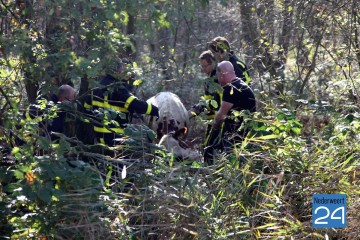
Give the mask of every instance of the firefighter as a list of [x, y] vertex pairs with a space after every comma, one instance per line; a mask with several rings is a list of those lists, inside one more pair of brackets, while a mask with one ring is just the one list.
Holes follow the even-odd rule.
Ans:
[[117, 60], [114, 67], [111, 71], [111, 73], [102, 78], [99, 83], [99, 87], [93, 90], [90, 95], [86, 99], [84, 105], [85, 109], [93, 116], [93, 129], [95, 133], [96, 142], [109, 146], [113, 146], [118, 144], [117, 140], [119, 140], [123, 137], [126, 124], [131, 123], [132, 113], [145, 114], [158, 117], [160, 115], [157, 107], [144, 101], [139, 100], [131, 91], [132, 87], [131, 83], [134, 79], [134, 75], [129, 67], [131, 63], [125, 63], [121, 60]]
[[205, 144], [204, 155], [205, 161], [209, 164], [213, 164], [213, 157], [215, 150], [223, 151], [224, 150], [231, 149], [235, 143], [241, 143], [242, 139], [246, 135], [247, 131], [242, 129], [243, 119], [240, 113], [245, 112], [252, 113], [256, 111], [256, 101], [255, 96], [252, 90], [242, 79], [237, 77], [232, 63], [228, 61], [222, 61], [217, 66], [216, 72], [218, 80], [223, 89], [220, 107], [214, 118], [212, 128]]
[[200, 64], [202, 71], [209, 77], [205, 80], [204, 87], [204, 94], [201, 98], [199, 105], [198, 103], [197, 109], [202, 110], [201, 106], [206, 109], [206, 120], [212, 120], [220, 106], [221, 94], [222, 90], [217, 78], [216, 73], [216, 62], [214, 56], [211, 51], [207, 50], [200, 54], [199, 58]]
[[[204, 112], [205, 118], [207, 122], [207, 127], [205, 135], [205, 139], [208, 139], [212, 126], [211, 122], [214, 118], [216, 113], [219, 108], [221, 103], [221, 99], [222, 89], [218, 81], [216, 74], [216, 67], [217, 63], [213, 54], [210, 50], [206, 50], [200, 54], [199, 58], [200, 68], [201, 66], [201, 71], [207, 75], [204, 84], [204, 95], [201, 96], [199, 103], [194, 105], [190, 110], [190, 116], [196, 116], [203, 112]], [[206, 141], [204, 144], [206, 145]]]
[[69, 85], [61, 85], [58, 89], [56, 96], [57, 102], [50, 101], [44, 98], [37, 99], [35, 103], [31, 104], [25, 113], [26, 119], [37, 123], [39, 127], [40, 135], [49, 137], [53, 144], [58, 142], [59, 137], [51, 133], [62, 133], [71, 138], [74, 134], [74, 130], [70, 130], [68, 125], [66, 126], [65, 122], [71, 116], [70, 112], [75, 110], [69, 106], [76, 98], [77, 93], [75, 89]]
[[245, 63], [241, 61], [235, 56], [233, 51], [227, 39], [223, 37], [219, 36], [213, 39], [209, 42], [207, 44], [208, 49], [213, 52], [214, 56], [218, 63], [225, 60], [230, 61], [233, 65], [235, 72], [236, 76], [246, 83], [249, 87], [251, 85], [251, 81], [249, 73], [249, 70]]

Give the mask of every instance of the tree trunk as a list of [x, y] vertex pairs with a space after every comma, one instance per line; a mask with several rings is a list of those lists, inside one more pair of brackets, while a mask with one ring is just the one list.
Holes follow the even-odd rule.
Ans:
[[[248, 39], [252, 40], [249, 44], [254, 46], [254, 56], [256, 56], [254, 67], [258, 68], [259, 72], [270, 72], [270, 81], [277, 81], [275, 87], [277, 91], [277, 94], [282, 94], [284, 90], [284, 85], [278, 75], [275, 67], [275, 63], [271, 54], [270, 48], [270, 44], [267, 39], [261, 36], [260, 31], [263, 30], [265, 33], [265, 29], [259, 29], [256, 24], [256, 20], [252, 13], [254, 8], [256, 8], [253, 1], [250, 0], [240, 1], [242, 24], [247, 27], [244, 32], [249, 35]], [[260, 24], [261, 25], [265, 26], [266, 25]]]
[[130, 14], [129, 16], [129, 20], [126, 31], [128, 36], [130, 36], [131, 41], [133, 45], [134, 46], [126, 46], [126, 54], [128, 57], [130, 59], [134, 61], [135, 61], [137, 56], [136, 51], [133, 50], [136, 49], [136, 39], [135, 41], [134, 36], [136, 33], [136, 28], [135, 24], [136, 22], [136, 18], [135, 16]]

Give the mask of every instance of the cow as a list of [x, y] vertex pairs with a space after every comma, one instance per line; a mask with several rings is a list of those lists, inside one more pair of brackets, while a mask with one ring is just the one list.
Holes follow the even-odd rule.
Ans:
[[189, 117], [188, 112], [178, 96], [176, 94], [169, 92], [161, 92], [156, 95], [148, 99], [147, 102], [152, 104], [159, 108], [159, 118], [153, 117], [146, 117], [147, 124], [152, 130], [156, 132], [158, 141], [160, 140], [164, 134], [166, 134], [172, 131], [177, 131], [183, 128], [188, 128], [189, 124]]
[[200, 162], [201, 160], [202, 162], [202, 155], [197, 151], [190, 149], [180, 138], [180, 136], [186, 134], [187, 132], [187, 128], [182, 128], [175, 132], [173, 131], [166, 134], [162, 136], [160, 140], [158, 145], [163, 146], [170, 152], [174, 154], [175, 158], [182, 159], [188, 159]]
[[189, 159], [199, 161], [203, 158], [200, 153], [191, 149], [182, 142], [179, 137], [182, 136], [186, 137], [188, 132], [189, 122], [189, 115], [187, 110], [183, 104], [180, 99], [176, 94], [169, 92], [161, 92], [156, 95], [148, 99], [147, 102], [153, 104], [159, 108], [159, 118], [149, 117], [146, 118], [146, 122], [151, 129], [156, 132], [158, 144], [164, 146], [168, 151], [173, 153], [177, 158], [185, 159]]

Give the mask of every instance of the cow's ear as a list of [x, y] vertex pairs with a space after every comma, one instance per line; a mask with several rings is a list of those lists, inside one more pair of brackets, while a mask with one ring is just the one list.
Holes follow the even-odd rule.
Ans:
[[185, 127], [182, 128], [178, 130], [177, 130], [173, 136], [176, 140], [177, 139], [182, 136], [184, 136], [187, 132], [188, 129]]

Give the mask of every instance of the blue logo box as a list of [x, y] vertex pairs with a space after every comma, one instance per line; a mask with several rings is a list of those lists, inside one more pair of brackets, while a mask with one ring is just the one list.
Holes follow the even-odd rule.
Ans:
[[312, 197], [312, 226], [315, 228], [346, 228], [346, 194], [314, 194]]

